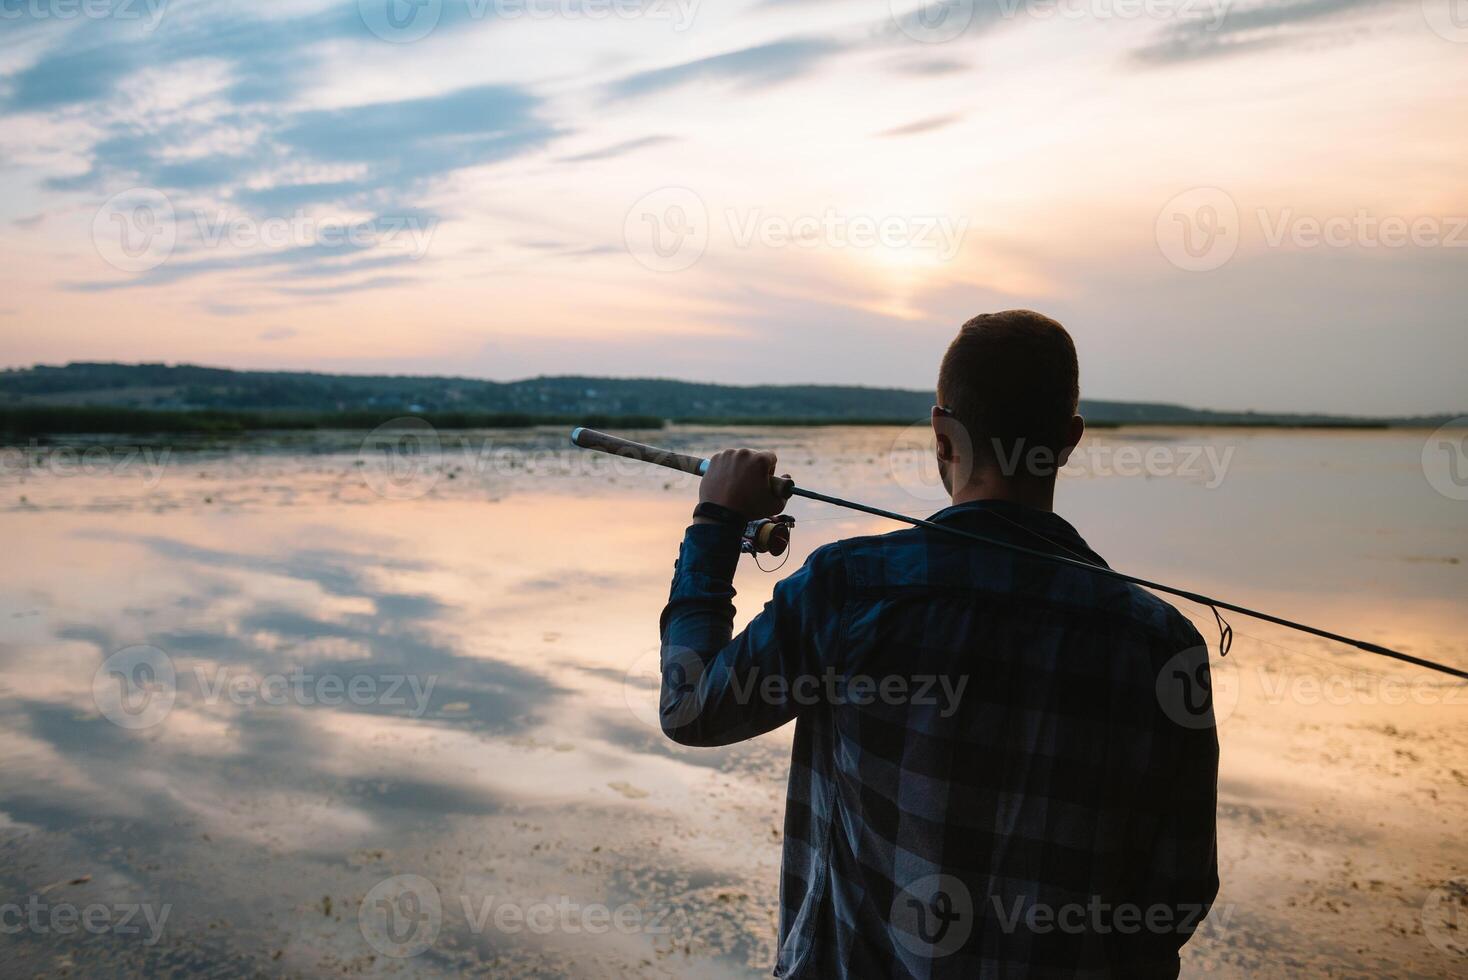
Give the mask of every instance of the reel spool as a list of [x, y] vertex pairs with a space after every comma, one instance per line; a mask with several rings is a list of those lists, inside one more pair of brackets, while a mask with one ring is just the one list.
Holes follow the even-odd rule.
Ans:
[[781, 514], [771, 518], [752, 521], [747, 524], [742, 536], [741, 545], [741, 553], [757, 555], [767, 553], [777, 557], [783, 555], [789, 547], [791, 531], [795, 523], [795, 517]]

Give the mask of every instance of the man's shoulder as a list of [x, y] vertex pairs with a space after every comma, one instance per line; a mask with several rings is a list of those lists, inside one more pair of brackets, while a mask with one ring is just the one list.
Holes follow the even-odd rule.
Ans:
[[1116, 585], [1127, 594], [1132, 618], [1143, 624], [1168, 650], [1177, 651], [1192, 647], [1206, 645], [1204, 639], [1191, 621], [1171, 603], [1144, 588], [1129, 582], [1116, 581]]
[[[1014, 574], [1017, 564], [1045, 564], [1045, 560], [963, 542], [935, 541], [932, 532], [911, 526], [885, 533], [844, 538], [813, 550], [807, 564], [817, 576], [837, 575], [850, 590], [880, 593], [893, 589], [933, 587], [947, 589], [967, 587], [999, 593], [1021, 588], [1021, 577]], [[1058, 603], [1094, 607], [1129, 620], [1160, 645], [1174, 651], [1205, 644], [1194, 624], [1171, 603], [1135, 584], [1068, 565], [1050, 563], [1055, 571], [1047, 586]], [[952, 561], [954, 554], [971, 560]], [[988, 551], [981, 559], [975, 549]]]

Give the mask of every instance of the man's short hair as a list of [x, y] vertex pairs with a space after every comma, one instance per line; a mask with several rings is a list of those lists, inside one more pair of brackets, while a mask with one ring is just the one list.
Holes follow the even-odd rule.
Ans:
[[939, 401], [963, 427], [976, 458], [993, 460], [997, 451], [1007, 454], [1042, 447], [1058, 453], [1066, 441], [1070, 421], [1076, 413], [1079, 395], [1077, 354], [1071, 336], [1059, 322], [1031, 310], [1011, 310], [977, 316], [965, 323], [942, 359], [937, 390]]

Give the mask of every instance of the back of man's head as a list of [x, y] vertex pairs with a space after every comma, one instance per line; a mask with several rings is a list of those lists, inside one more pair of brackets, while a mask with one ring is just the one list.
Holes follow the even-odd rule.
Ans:
[[943, 357], [937, 388], [939, 403], [960, 426], [958, 443], [969, 464], [983, 466], [1014, 458], [1024, 458], [1038, 448], [1059, 455], [1074, 442], [1072, 421], [1077, 409], [1079, 395], [1077, 354], [1070, 334], [1056, 320], [1026, 309], [978, 315], [965, 323]]

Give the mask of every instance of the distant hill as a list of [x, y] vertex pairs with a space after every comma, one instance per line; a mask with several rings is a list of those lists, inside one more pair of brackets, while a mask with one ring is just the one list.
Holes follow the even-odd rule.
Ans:
[[[0, 371], [0, 409], [90, 406], [140, 410], [237, 412], [268, 418], [272, 413], [476, 415], [516, 415], [529, 418], [596, 416], [603, 419], [634, 416], [680, 421], [743, 421], [908, 422], [926, 417], [932, 401], [932, 393], [902, 389], [820, 385], [732, 386], [659, 379], [629, 379], [567, 376], [500, 382], [454, 377], [337, 375], [301, 372], [242, 371], [187, 365], [79, 363]], [[1097, 424], [1310, 425], [1433, 425], [1449, 417], [1370, 419], [1311, 414], [1266, 414], [1210, 411], [1168, 404], [1083, 400], [1081, 413]]]

